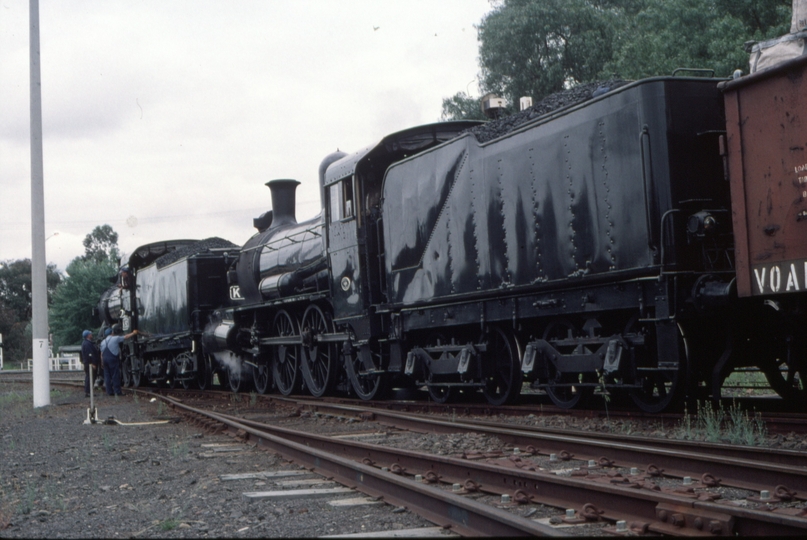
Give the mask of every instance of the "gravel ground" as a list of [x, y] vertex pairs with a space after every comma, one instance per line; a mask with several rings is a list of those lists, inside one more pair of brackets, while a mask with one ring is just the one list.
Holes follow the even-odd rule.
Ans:
[[50, 406], [34, 409], [29, 385], [0, 382], [0, 538], [134, 538], [305, 537], [434, 526], [407, 511], [384, 504], [347, 508], [328, 505], [329, 499], [308, 499], [277, 502], [262, 500], [249, 502], [242, 493], [280, 489], [266, 478], [223, 481], [220, 475], [301, 469], [265, 451], [237, 442], [225, 435], [211, 435], [170, 416], [172, 411], [159, 404], [132, 396], [100, 398], [97, 405], [100, 419], [113, 418], [125, 423], [172, 420], [165, 424], [127, 425], [84, 424], [88, 402], [80, 390], [53, 389]]
[[[417, 528], [434, 526], [403, 509], [381, 504], [345, 508], [329, 505], [330, 499], [308, 499], [277, 502], [246, 499], [244, 492], [282, 489], [336, 487], [324, 485], [285, 486], [279, 481], [260, 476], [232, 481], [222, 480], [222, 475], [282, 471], [305, 472], [299, 479], [318, 478], [280, 457], [220, 434], [212, 435], [184, 422], [163, 404], [130, 394], [120, 398], [102, 396], [98, 403], [99, 418], [143, 425], [84, 425], [88, 403], [81, 391], [55, 387], [51, 395], [51, 406], [33, 410], [30, 385], [0, 382], [0, 538], [302, 537]], [[254, 400], [255, 396], [234, 395], [202, 404], [217, 410], [294, 429], [309, 430], [323, 435], [350, 436], [356, 440], [442, 455], [487, 454], [486, 458], [512, 454], [513, 449], [495, 437], [472, 433], [433, 435], [400, 431], [369, 421], [359, 421], [299, 409], [277, 401]], [[632, 421], [619, 424], [598, 419], [530, 415], [525, 417], [500, 417], [499, 421], [525, 424], [661, 436], [661, 427]], [[573, 471], [588, 468], [583, 461], [550, 462], [546, 456], [524, 456], [525, 464], [561, 475], [579, 475]], [[563, 510], [536, 505], [514, 506], [511, 511], [528, 518], [557, 523]], [[770, 446], [804, 449], [805, 436], [766, 437]], [[733, 500], [742, 505], [750, 494], [742, 490], [698, 488], [718, 494], [723, 501]], [[595, 536], [605, 534], [606, 522], [565, 529], [572, 535]], [[650, 481], [677, 488], [681, 481], [656, 479]], [[480, 494], [471, 496], [496, 505], [495, 497]], [[628, 474], [628, 470], [615, 470], [605, 472]]]

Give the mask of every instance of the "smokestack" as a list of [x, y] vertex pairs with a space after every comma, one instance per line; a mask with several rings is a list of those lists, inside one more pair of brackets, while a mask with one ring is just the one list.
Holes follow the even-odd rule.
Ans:
[[271, 189], [272, 205], [272, 227], [297, 223], [295, 214], [296, 196], [296, 187], [301, 183], [292, 179], [276, 179], [265, 183]]

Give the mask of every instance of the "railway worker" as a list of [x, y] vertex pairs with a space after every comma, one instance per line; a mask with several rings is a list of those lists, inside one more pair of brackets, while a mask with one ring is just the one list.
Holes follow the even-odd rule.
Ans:
[[120, 348], [122, 343], [127, 339], [137, 334], [137, 330], [125, 335], [124, 336], [120, 325], [117, 324], [112, 327], [112, 334], [104, 340], [106, 344], [103, 355], [104, 373], [105, 388], [108, 395], [122, 395], [120, 379]]
[[80, 357], [84, 366], [85, 378], [84, 386], [85, 392], [85, 397], [90, 397], [90, 366], [92, 365], [97, 374], [101, 364], [101, 359], [98, 350], [93, 342], [93, 335], [91, 330], [84, 330], [82, 333], [82, 343]]
[[[105, 327], [103, 334], [104, 339], [100, 342], [100, 352], [101, 358], [103, 358], [103, 354], [106, 348], [106, 338], [110, 336], [113, 330], [109, 327]], [[100, 369], [96, 372], [97, 376], [95, 380], [95, 388], [104, 388], [104, 382], [102, 364]]]

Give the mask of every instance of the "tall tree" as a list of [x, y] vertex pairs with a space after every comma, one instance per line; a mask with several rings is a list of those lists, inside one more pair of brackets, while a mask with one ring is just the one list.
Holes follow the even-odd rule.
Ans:
[[49, 318], [55, 346], [80, 344], [82, 330], [98, 328], [99, 322], [92, 315], [102, 293], [111, 286], [110, 277], [117, 273], [117, 261], [106, 259], [99, 261], [76, 258], [68, 266], [66, 270], [68, 276], [55, 291]]
[[85, 255], [81, 258], [86, 261], [95, 261], [100, 262], [104, 260], [111, 260], [117, 262], [119, 255], [118, 247], [117, 243], [118, 239], [118, 235], [109, 224], [105, 224], [100, 226], [96, 226], [91, 233], [87, 234], [83, 242], [85, 249]]
[[[791, 0], [499, 0], [477, 27], [479, 44], [480, 88], [481, 93], [493, 92], [516, 104], [520, 96], [530, 96], [538, 102], [548, 94], [583, 83], [618, 77], [631, 79], [670, 74], [677, 68], [712, 68], [717, 76], [729, 76], [736, 68], [747, 71], [748, 57], [742, 47], [745, 41], [768, 39], [789, 32]], [[443, 120], [469, 118], [469, 111], [476, 115], [470, 96], [460, 93], [443, 100]]]
[[619, 34], [613, 58], [605, 67], [604, 72], [615, 72], [624, 77], [633, 79], [658, 75], [670, 75], [676, 68], [710, 68], [719, 77], [727, 77], [736, 69], [748, 71], [748, 55], [743, 48], [745, 41], [771, 38], [788, 32], [789, 10], [781, 0], [731, 0], [676, 0], [661, 2], [648, 2], [630, 21], [627, 31]]
[[606, 62], [611, 58], [615, 32], [620, 27], [619, 10], [603, 3], [586, 0], [506, 0], [488, 14], [478, 27], [479, 57], [483, 88], [506, 98], [511, 103], [517, 103], [520, 96], [539, 98], [572, 85], [595, 79]]
[[[0, 331], [3, 335], [4, 359], [10, 362], [19, 362], [30, 356], [31, 346], [30, 339], [26, 339], [25, 329], [30, 324], [31, 314], [31, 260], [26, 258], [21, 260], [0, 262]], [[48, 264], [46, 272], [47, 294], [48, 304], [50, 305], [54, 291], [62, 279], [54, 264]]]

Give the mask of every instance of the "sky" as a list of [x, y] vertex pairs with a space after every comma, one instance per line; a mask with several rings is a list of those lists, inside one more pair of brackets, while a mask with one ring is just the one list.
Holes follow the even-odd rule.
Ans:
[[[317, 171], [322, 158], [337, 149], [350, 153], [403, 129], [440, 120], [442, 99], [461, 91], [479, 97], [477, 25], [492, 8], [487, 0], [39, 0], [46, 246], [46, 258], [63, 272], [71, 260], [84, 254], [83, 239], [98, 225], [109, 224], [119, 235], [119, 247], [126, 257], [140, 245], [163, 240], [221, 237], [241, 245], [255, 232], [251, 220], [272, 207], [266, 181], [290, 177], [302, 182], [297, 191], [297, 219], [310, 219], [320, 211]], [[31, 258], [29, 31], [29, 0], [0, 0], [0, 261]]]

